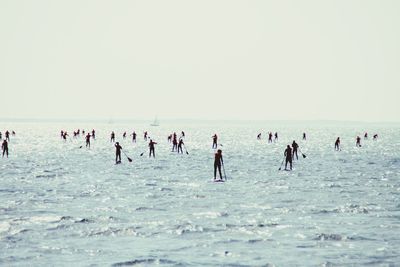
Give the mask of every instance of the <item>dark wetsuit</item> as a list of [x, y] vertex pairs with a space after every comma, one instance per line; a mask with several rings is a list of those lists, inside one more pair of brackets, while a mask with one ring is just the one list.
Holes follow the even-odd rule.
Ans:
[[5, 153], [8, 158], [8, 143], [5, 139], [2, 144], [2, 151], [3, 151], [2, 155], [4, 158]]
[[361, 138], [358, 136], [357, 135], [356, 141], [356, 145], [357, 147], [361, 147]]
[[338, 151], [340, 150], [340, 138], [337, 138], [335, 142], [335, 150]]
[[272, 143], [272, 138], [273, 136], [271, 132], [269, 134], [268, 142], [271, 143]]
[[92, 138], [95, 139], [95, 130], [93, 128], [92, 133]]
[[172, 142], [173, 146], [172, 148], [172, 152], [177, 150], [178, 148], [178, 142], [176, 138], [176, 135], [174, 135], [174, 138]]
[[90, 141], [91, 135], [88, 133], [86, 136], [86, 147], [89, 147], [90, 149]]
[[184, 144], [183, 140], [181, 139], [180, 138], [179, 142], [177, 150], [178, 150], [178, 153], [182, 153], [183, 155], [183, 151], [182, 147]]
[[113, 131], [111, 134], [111, 138], [110, 142], [115, 142], [115, 134]]
[[303, 133], [303, 140], [306, 140], [306, 133]]
[[115, 144], [116, 150], [116, 163], [121, 162], [121, 152], [122, 148], [119, 144]]
[[136, 133], [135, 130], [132, 134], [132, 142], [136, 143]]
[[293, 142], [292, 145], [293, 150], [292, 153], [293, 160], [295, 155], [297, 160], [298, 160], [298, 155], [297, 151], [299, 146], [296, 142]]
[[213, 143], [212, 148], [217, 148], [218, 144], [217, 143], [218, 138], [216, 134], [213, 136], [212, 135], [213, 141]]
[[5, 133], [5, 137], [7, 141], [10, 141], [9, 135], [9, 131], [6, 131]]
[[222, 179], [221, 164], [223, 164], [223, 160], [222, 153], [215, 153], [214, 168], [214, 181], [216, 178], [217, 172], [217, 168], [218, 170], [219, 174], [221, 181]]
[[127, 138], [126, 137], [126, 132], [124, 132], [123, 135], [123, 139]]
[[155, 158], [155, 149], [154, 145], [158, 143], [154, 142], [151, 140], [149, 144], [149, 151], [150, 149], [149, 153], [149, 157], [151, 157], [152, 153], [154, 158]]
[[285, 170], [287, 170], [287, 165], [289, 162], [290, 166], [290, 170], [292, 170], [292, 149], [289, 147], [287, 147], [284, 153], [285, 157], [286, 155]]

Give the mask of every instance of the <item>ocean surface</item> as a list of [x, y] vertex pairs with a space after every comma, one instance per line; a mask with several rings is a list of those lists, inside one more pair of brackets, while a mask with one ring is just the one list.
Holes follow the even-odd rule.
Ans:
[[[290, 123], [199, 122], [195, 123], [172, 122], [151, 128], [148, 123], [7, 123], [0, 123], [0, 132], [15, 130], [17, 136], [11, 136], [9, 158], [0, 158], [0, 266], [284, 266], [400, 266], [400, 129], [397, 125]], [[213, 133], [218, 134], [223, 152], [227, 181], [223, 183], [213, 183], [213, 163], [215, 151], [211, 147]], [[295, 139], [306, 156], [295, 160], [293, 171], [278, 171], [286, 145], [291, 144]], [[175, 130], [179, 134], [183, 129], [186, 134], [185, 143], [188, 154], [173, 153], [166, 137]], [[72, 139], [72, 131], [78, 128], [88, 130], [96, 129], [96, 139], [89, 150], [84, 147], [84, 136]], [[134, 161], [129, 163], [123, 153], [122, 164], [115, 165], [115, 149], [109, 140], [112, 129], [126, 154]], [[148, 149], [142, 133], [146, 130], [156, 142], [156, 159], [148, 158]], [[369, 140], [362, 139], [362, 148], [355, 148], [355, 137], [368, 131]], [[267, 131], [278, 132], [279, 140], [271, 144], [267, 143]], [[122, 139], [122, 132], [130, 134], [134, 129], [138, 134], [137, 143], [133, 144], [130, 137]], [[342, 141], [342, 150], [335, 153], [333, 144], [339, 135]], [[61, 129], [69, 131], [70, 137], [65, 143], [59, 135]], [[371, 140], [374, 133], [380, 134], [377, 141]], [[262, 140], [255, 140], [258, 132], [262, 132]], [[301, 140], [303, 131], [307, 133], [307, 141]]]

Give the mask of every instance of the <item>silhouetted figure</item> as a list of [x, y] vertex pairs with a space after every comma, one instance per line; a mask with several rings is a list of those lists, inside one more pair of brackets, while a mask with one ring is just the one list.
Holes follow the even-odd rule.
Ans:
[[285, 170], [287, 170], [287, 165], [289, 162], [290, 166], [290, 170], [292, 170], [292, 150], [290, 146], [291, 145], [287, 145], [287, 147], [284, 153], [284, 154], [286, 157], [285, 166]]
[[115, 146], [116, 150], [116, 164], [122, 163], [121, 162], [121, 152], [122, 148], [119, 144], [119, 142], [116, 142]]
[[8, 130], [5, 132], [5, 137], [7, 141], [10, 141], [10, 137], [9, 136], [10, 134]]
[[126, 132], [124, 132], [123, 135], [123, 139], [127, 138], [126, 137]]
[[304, 131], [303, 136], [303, 140], [306, 140], [306, 133]]
[[261, 140], [261, 134], [260, 132], [257, 136], [257, 140]]
[[63, 140], [66, 141], [67, 140], [67, 136], [69, 136], [67, 132], [65, 131], [63, 135]]
[[150, 158], [153, 153], [153, 155], [154, 159], [155, 157], [155, 145], [158, 143], [154, 142], [152, 141], [154, 140], [150, 139], [149, 146], [149, 152], [150, 150], [149, 155]]
[[2, 132], [0, 132], [0, 141], [2, 138]]
[[2, 144], [2, 157], [4, 157], [5, 153], [8, 159], [8, 144], [7, 140], [4, 140]]
[[364, 139], [368, 139], [368, 134], [369, 133], [365, 132], [364, 137]]
[[274, 142], [276, 142], [278, 139], [278, 133], [276, 131], [274, 136], [275, 136]]
[[177, 151], [178, 147], [178, 143], [177, 138], [175, 133], [173, 136], [172, 144], [173, 144], [172, 148], [172, 152]]
[[86, 147], [89, 147], [90, 149], [90, 140], [91, 136], [88, 132], [85, 138], [86, 140]]
[[110, 142], [115, 142], [115, 135], [114, 131], [112, 131], [111, 136]]
[[[63, 139], [64, 133], [64, 131], [62, 129], [60, 132], [60, 138]], [[0, 138], [1, 138], [1, 137], [0, 136]]]
[[144, 139], [146, 142], [148, 137], [148, 133], [146, 130], [144, 133]]
[[268, 132], [270, 133], [267, 135], [269, 135], [268, 139], [268, 143], [272, 143], [272, 139], [273, 135], [272, 132]]
[[214, 168], [214, 180], [216, 180], [217, 172], [217, 168], [219, 173], [220, 179], [220, 180], [224, 179], [222, 177], [221, 166], [223, 163], [222, 150], [218, 148], [217, 153], [215, 153]]
[[179, 141], [177, 149], [178, 151], [178, 153], [182, 153], [183, 155], [183, 149], [182, 148], [184, 144], [182, 137]]
[[[378, 134], [374, 134], [373, 139], [375, 142], [378, 138]], [[0, 136], [0, 138], [1, 138], [1, 137]]]
[[132, 135], [131, 133], [132, 137], [132, 142], [136, 143], [136, 137], [137, 135], [135, 131], [133, 131]]
[[172, 140], [172, 134], [170, 134], [167, 139], [170, 144]]
[[82, 133], [84, 136], [85, 134], [85, 130], [83, 128]]
[[181, 137], [184, 138], [185, 136], [185, 135], [184, 131], [181, 131]]
[[356, 142], [356, 147], [361, 147], [361, 138], [358, 136], [357, 135]]
[[340, 151], [340, 137], [337, 137], [336, 141], [335, 142], [335, 149], [336, 151]]
[[13, 129], [12, 134], [13, 137], [14, 135], [15, 137], [16, 133]]
[[217, 142], [218, 139], [217, 134], [215, 134], [212, 136], [213, 142], [212, 148], [214, 149], [215, 148], [216, 149], [218, 145]]
[[297, 151], [299, 146], [295, 141], [295, 139], [292, 144], [292, 151], [293, 149], [292, 153], [292, 157], [294, 160], [294, 156], [296, 156], [296, 160], [298, 160], [298, 155]]
[[92, 133], [92, 138], [95, 139], [95, 130], [93, 128]]

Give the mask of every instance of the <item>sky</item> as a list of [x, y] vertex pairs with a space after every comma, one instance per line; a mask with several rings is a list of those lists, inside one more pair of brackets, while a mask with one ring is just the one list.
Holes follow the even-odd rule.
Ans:
[[267, 120], [317, 120], [400, 121], [400, 1], [396, 0], [301, 0], [248, 0], [155, 1], [53, 0], [1, 0], [0, 5], [0, 118], [69, 119], [153, 119], [156, 115], [160, 119], [216, 119]]

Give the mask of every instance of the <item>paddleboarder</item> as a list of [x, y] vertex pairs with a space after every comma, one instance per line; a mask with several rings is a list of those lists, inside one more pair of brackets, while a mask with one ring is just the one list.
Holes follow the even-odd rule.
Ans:
[[306, 140], [306, 133], [304, 131], [303, 136], [303, 140]]
[[223, 180], [222, 175], [221, 169], [221, 165], [223, 164], [222, 150], [218, 148], [217, 153], [215, 153], [214, 166], [214, 180], [216, 180], [217, 172], [217, 168], [219, 173], [219, 174], [221, 182]]
[[184, 144], [182, 137], [179, 141], [179, 143], [177, 149], [178, 151], [176, 152], [181, 153], [183, 154], [183, 149], [182, 148]]
[[154, 142], [151, 138], [149, 144], [149, 157], [151, 157], [152, 153], [154, 158], [155, 158], [155, 145], [158, 143]]
[[361, 139], [358, 135], [356, 138], [356, 147], [361, 147]]
[[4, 157], [5, 153], [8, 159], [8, 144], [7, 140], [4, 140], [2, 144], [2, 157]]
[[90, 149], [90, 140], [91, 136], [88, 132], [85, 138], [86, 140], [86, 147], [89, 147]]
[[291, 145], [287, 145], [287, 147], [284, 153], [284, 156], [286, 156], [285, 163], [285, 170], [287, 170], [287, 165], [289, 162], [290, 166], [290, 170], [292, 170], [292, 150], [290, 146]]
[[137, 135], [135, 131], [133, 131], [132, 135], [131, 133], [132, 138], [132, 142], [136, 143], [136, 135]]
[[216, 149], [218, 145], [217, 142], [218, 138], [217, 134], [215, 134], [212, 136], [213, 142], [212, 148], [214, 149], [215, 148]]
[[119, 144], [119, 142], [116, 142], [115, 146], [116, 150], [116, 164], [122, 163], [121, 162], [121, 152], [122, 148]]
[[115, 135], [114, 131], [112, 131], [111, 136], [110, 142], [115, 142]]
[[295, 155], [296, 156], [296, 160], [298, 160], [298, 155], [297, 151], [299, 146], [295, 141], [296, 140], [293, 140], [292, 147], [293, 150], [292, 153], [293, 160]]
[[92, 133], [92, 138], [95, 139], [95, 130], [93, 128]]
[[335, 149], [336, 151], [340, 151], [340, 137], [337, 137], [336, 141], [335, 142]]
[[261, 134], [260, 132], [257, 136], [257, 140], [261, 140]]

